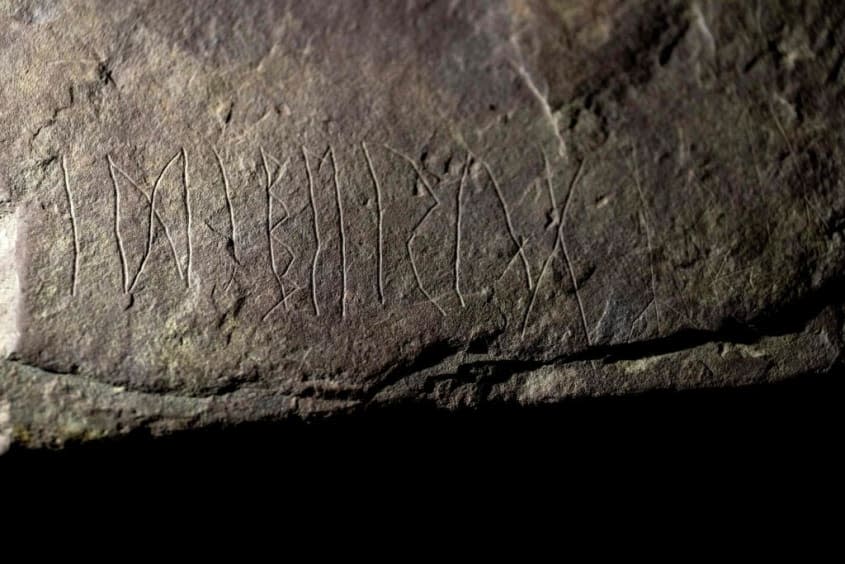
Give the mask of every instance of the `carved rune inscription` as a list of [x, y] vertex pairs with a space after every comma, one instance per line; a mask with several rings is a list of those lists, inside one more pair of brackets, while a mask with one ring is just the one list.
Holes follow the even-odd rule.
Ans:
[[[571, 287], [585, 341], [590, 344], [590, 322], [566, 233], [585, 163], [580, 161], [569, 174], [562, 201], [545, 150], [536, 151], [543, 163], [534, 202], [548, 195], [547, 225], [543, 231], [553, 228], [551, 240], [513, 212], [527, 198], [528, 190], [515, 202], [512, 190], [505, 190], [491, 163], [464, 148], [451, 153], [442, 171], [388, 144], [359, 143], [342, 151], [330, 144], [317, 151], [305, 146], [285, 156], [261, 146], [255, 155], [235, 154], [212, 147], [196, 149], [178, 148], [148, 176], [111, 152], [98, 160], [108, 173], [111, 199], [101, 201], [110, 208], [111, 232], [119, 266], [120, 293], [130, 298], [157, 285], [145, 283], [153, 270], [170, 267], [187, 292], [222, 291], [218, 284], [205, 283], [203, 271], [195, 268], [197, 229], [208, 229], [225, 242], [218, 257], [203, 256], [201, 262], [216, 264], [217, 271], [226, 272], [225, 293], [237, 279], [241, 285], [263, 285], [262, 280], [248, 280], [256, 265], [265, 260], [271, 285], [244, 293], [243, 299], [269, 291], [274, 296], [261, 315], [262, 322], [308, 308], [314, 317], [338, 313], [342, 321], [353, 314], [352, 302], [361, 302], [362, 288], [371, 288], [371, 305], [425, 304], [443, 318], [466, 308], [471, 297], [488, 295], [490, 286], [510, 275], [518, 292], [513, 306], [522, 338], [535, 318], [540, 297], [552, 290], [554, 263]], [[70, 296], [78, 300], [87, 275], [84, 251], [71, 164], [64, 155], [59, 161], [66, 204], [67, 230], [72, 238], [69, 281]], [[485, 245], [493, 245], [502, 258], [496, 270], [480, 275], [472, 266], [490, 253]], [[482, 204], [489, 219], [484, 232], [467, 225]], [[641, 201], [643, 196], [636, 168], [631, 172]], [[651, 249], [651, 233], [643, 211], [641, 215]], [[189, 155], [203, 154], [204, 170]], [[216, 197], [222, 203], [216, 212], [208, 202]], [[127, 238], [127, 231], [135, 231], [134, 245]]]

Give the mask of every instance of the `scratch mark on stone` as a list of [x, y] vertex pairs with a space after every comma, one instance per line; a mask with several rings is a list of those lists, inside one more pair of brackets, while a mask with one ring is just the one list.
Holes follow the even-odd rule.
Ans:
[[228, 293], [233, 283], [238, 269], [238, 264], [234, 265], [230, 274], [229, 278], [223, 291], [224, 293]]
[[707, 46], [708, 52], [711, 56], [716, 52], [716, 41], [709, 27], [699, 4], [695, 2], [692, 7], [692, 12], [697, 26], [704, 37]]
[[803, 174], [801, 174], [800, 165], [798, 161], [798, 153], [770, 102], [769, 105], [769, 111], [775, 123], [779, 133], [787, 146], [794, 169], [799, 179], [802, 189], [802, 197], [805, 203], [805, 208], [808, 224], [812, 223], [811, 214], [815, 214], [817, 220], [823, 231], [826, 230], [825, 222], [821, 213], [817, 208], [810, 200], [808, 194], [809, 190], [805, 182]]
[[[746, 120], [745, 133], [746, 139], [751, 155], [758, 189], [761, 194], [763, 193], [765, 183], [763, 177], [759, 164], [758, 156], [751, 138], [752, 126], [750, 122], [749, 112], [745, 111]], [[766, 222], [767, 236], [771, 239], [771, 219], [767, 217]], [[768, 172], [766, 176], [768, 177]]]
[[638, 323], [643, 319], [645, 315], [650, 309], [654, 303], [654, 299], [652, 298], [641, 311], [634, 319], [631, 323], [628, 339], [629, 341], [633, 339], [635, 329]]
[[655, 256], [652, 241], [652, 233], [651, 228], [646, 216], [647, 205], [640, 181], [638, 160], [636, 154], [636, 146], [632, 144], [631, 164], [634, 177], [635, 185], [641, 205], [640, 219], [643, 224], [646, 236], [647, 247], [649, 255], [652, 296], [655, 308], [655, 312], [657, 331], [658, 336], [662, 334], [661, 324], [660, 303], [658, 297], [658, 289], [655, 262]]
[[750, 150], [756, 178], [758, 189], [762, 192], [764, 184], [763, 177], [760, 169], [759, 162], [756, 151], [752, 142], [749, 131], [750, 131], [752, 127], [746, 111], [746, 120], [745, 131], [746, 141]]

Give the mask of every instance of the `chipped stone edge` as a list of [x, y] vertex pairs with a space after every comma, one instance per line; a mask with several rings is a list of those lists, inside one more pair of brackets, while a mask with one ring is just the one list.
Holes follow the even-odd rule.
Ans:
[[458, 351], [432, 366], [411, 370], [372, 389], [337, 397], [322, 397], [320, 392], [302, 397], [264, 387], [246, 387], [216, 396], [202, 397], [134, 391], [102, 383], [80, 374], [58, 374], [11, 360], [0, 360], [0, 453], [11, 448], [60, 448], [70, 443], [99, 441], [139, 433], [160, 436], [176, 432], [249, 423], [274, 422], [315, 417], [341, 417], [357, 410], [390, 407], [409, 401], [427, 404], [436, 409], [457, 410], [493, 405], [533, 406], [558, 404], [572, 398], [630, 395], [649, 391], [736, 387], [771, 383], [813, 374], [832, 374], [841, 363], [842, 342], [833, 306], [826, 307], [799, 332], [765, 336], [749, 344], [715, 340], [668, 352], [652, 352], [636, 358], [563, 360], [527, 363]]
[[9, 357], [15, 350], [20, 336], [17, 321], [20, 299], [20, 286], [16, 263], [17, 231], [18, 223], [17, 212], [3, 214], [0, 210], [0, 357], [5, 358]]

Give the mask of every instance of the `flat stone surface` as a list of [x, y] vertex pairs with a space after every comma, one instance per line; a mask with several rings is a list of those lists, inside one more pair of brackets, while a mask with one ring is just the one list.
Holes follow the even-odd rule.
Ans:
[[845, 5], [838, 1], [770, 2], [563, 0], [356, 2], [201, 1], [69, 2], [3, 0], [0, 14], [0, 191], [0, 451], [13, 442], [37, 448], [144, 431], [160, 434], [215, 425], [331, 416], [412, 402], [458, 411], [490, 404], [529, 405], [650, 390], [737, 386], [834, 371], [841, 364], [845, 210], [843, 108]]

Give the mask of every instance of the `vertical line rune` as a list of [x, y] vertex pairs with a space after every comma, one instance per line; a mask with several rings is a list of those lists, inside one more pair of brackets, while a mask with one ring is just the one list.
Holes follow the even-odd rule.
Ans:
[[128, 269], [126, 259], [126, 254], [120, 230], [120, 194], [116, 177], [114, 173], [114, 164], [110, 155], [106, 155], [109, 168], [109, 172], [114, 188], [114, 225], [113, 229], [118, 248], [118, 252], [122, 269], [122, 286], [124, 294], [128, 292]]
[[378, 221], [378, 287], [379, 297], [382, 305], [385, 304], [383, 281], [383, 215], [381, 187], [365, 142], [361, 144], [376, 191], [376, 198]]
[[461, 202], [463, 190], [470, 163], [470, 156], [468, 153], [467, 158], [459, 184], [456, 197], [456, 227], [455, 240], [454, 265], [454, 288], [462, 307], [466, 307], [465, 301], [460, 289], [460, 256], [461, 234]]
[[347, 293], [347, 260], [346, 239], [343, 210], [340, 187], [339, 186], [337, 165], [334, 150], [330, 145], [330, 152], [333, 170], [333, 179], [335, 190], [336, 202], [338, 214], [341, 249], [342, 269], [342, 296], [341, 300], [342, 310], [342, 317], [345, 318], [347, 309], [346, 303]]
[[316, 247], [312, 261], [311, 276], [312, 300], [316, 317], [320, 315], [320, 312], [317, 298], [316, 287], [316, 280], [317, 262], [322, 249], [322, 244], [319, 231], [317, 211], [315, 201], [313, 176], [307, 155], [306, 149], [302, 145], [302, 152], [305, 164], [309, 187], [309, 197], [312, 210], [313, 220], [314, 234], [316, 241]]
[[184, 190], [184, 194], [186, 213], [187, 262], [186, 273], [186, 281], [187, 287], [190, 287], [191, 281], [192, 253], [192, 216], [190, 204], [190, 198], [188, 177], [187, 153], [183, 146], [181, 150], [183, 163], [183, 169], [182, 173]]
[[64, 188], [67, 200], [70, 216], [74, 250], [71, 295], [75, 297], [77, 292], [77, 285], [79, 269], [79, 243], [77, 227], [77, 221], [72, 194], [70, 187], [66, 162], [66, 158], [63, 154], [61, 161], [61, 165], [63, 174]]

